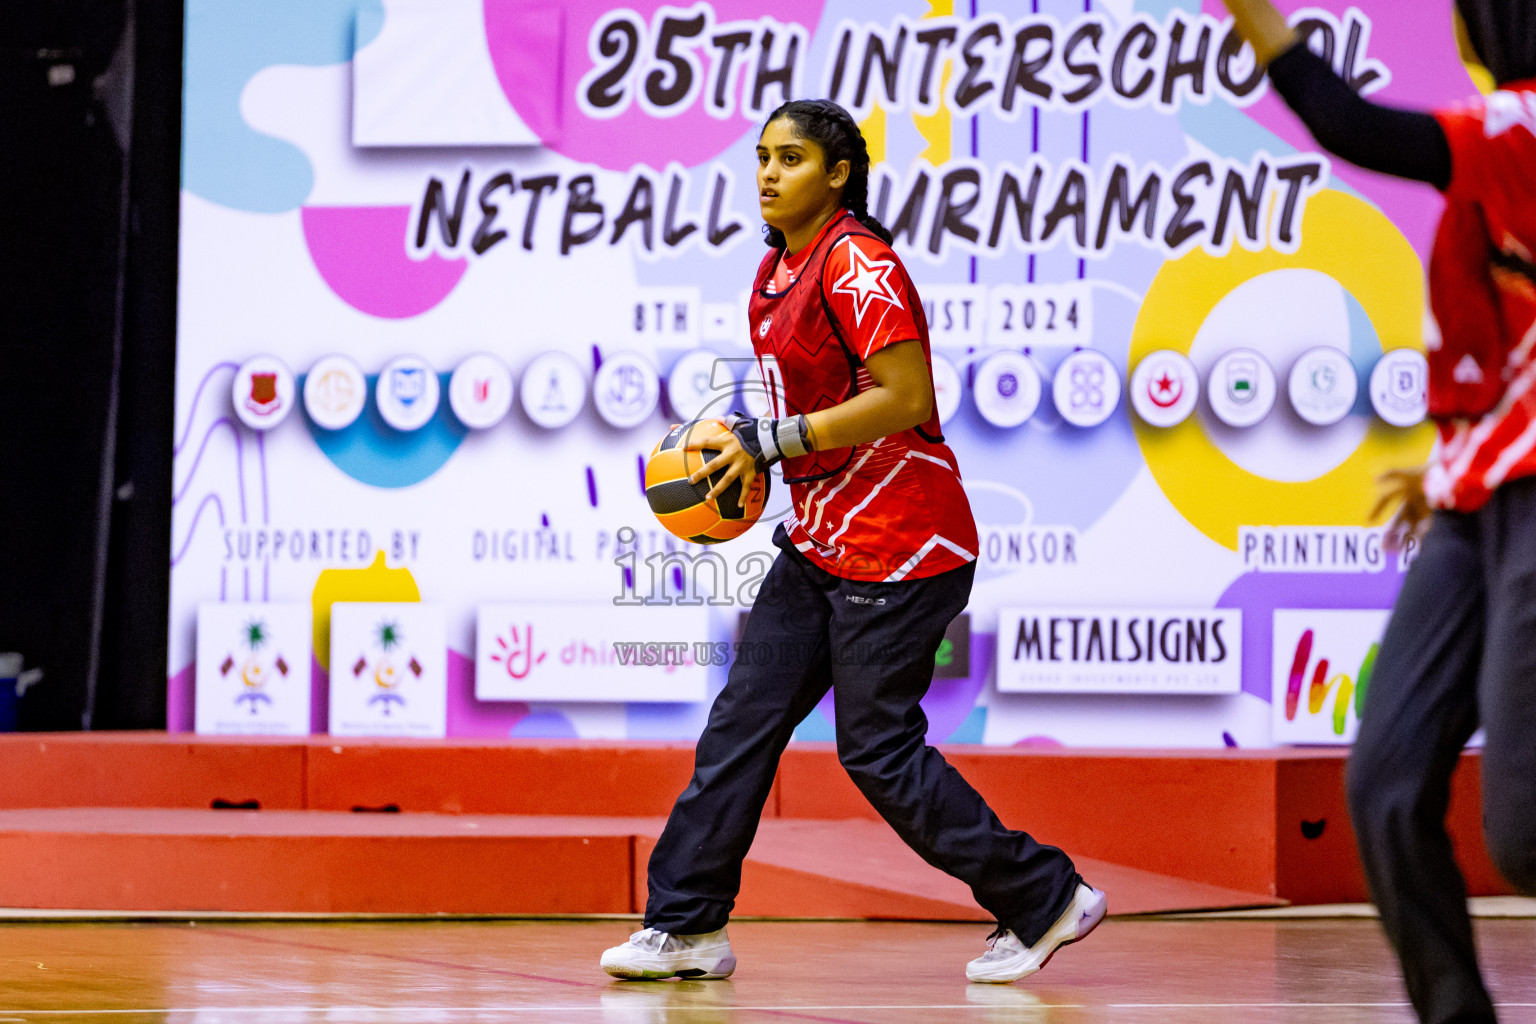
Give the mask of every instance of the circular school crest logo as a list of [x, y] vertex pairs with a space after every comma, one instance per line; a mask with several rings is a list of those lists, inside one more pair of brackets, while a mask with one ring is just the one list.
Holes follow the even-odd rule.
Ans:
[[1212, 411], [1224, 424], [1236, 428], [1252, 427], [1262, 421], [1270, 412], [1276, 395], [1275, 375], [1269, 363], [1257, 352], [1247, 349], [1238, 349], [1220, 356], [1210, 374], [1209, 399]]
[[367, 383], [363, 372], [352, 359], [344, 355], [331, 355], [322, 358], [311, 367], [304, 381], [303, 394], [305, 407], [313, 423], [325, 430], [339, 430], [351, 425], [363, 411], [367, 395]]
[[986, 421], [999, 428], [1017, 427], [1034, 415], [1041, 397], [1042, 381], [1039, 371], [1030, 357], [1016, 351], [1002, 351], [989, 356], [978, 368], [973, 391], [978, 411]]
[[1384, 354], [1374, 367], [1369, 380], [1370, 396], [1373, 407], [1382, 420], [1395, 427], [1409, 427], [1420, 423], [1427, 415], [1427, 362], [1424, 355], [1416, 350], [1403, 348], [1392, 350]]
[[524, 370], [520, 387], [520, 398], [524, 411], [531, 421], [544, 429], [555, 429], [566, 426], [573, 421], [585, 405], [587, 381], [581, 366], [572, 356], [562, 352], [548, 352], [535, 357]]
[[1199, 392], [1199, 379], [1193, 364], [1185, 355], [1168, 350], [1156, 350], [1139, 363], [1133, 375], [1130, 391], [1133, 406], [1142, 420], [1152, 426], [1166, 428], [1181, 424], [1197, 406]]
[[636, 352], [621, 352], [606, 358], [596, 373], [593, 388], [593, 400], [599, 414], [610, 426], [622, 429], [635, 427], [645, 420], [657, 407], [660, 389], [657, 373], [647, 358]]
[[259, 355], [248, 360], [237, 369], [232, 388], [232, 401], [236, 415], [248, 427], [255, 430], [269, 430], [285, 420], [294, 405], [295, 383], [293, 375], [286, 365], [275, 356]]
[[449, 382], [449, 395], [450, 407], [457, 419], [469, 429], [484, 430], [496, 426], [506, 417], [513, 400], [513, 380], [510, 371], [500, 358], [487, 352], [468, 356], [454, 371]]
[[401, 356], [389, 362], [381, 371], [375, 393], [375, 399], [380, 416], [390, 427], [403, 432], [414, 431], [426, 425], [436, 414], [440, 398], [440, 384], [432, 366], [419, 356]]
[[1292, 406], [1301, 419], [1314, 426], [1327, 426], [1337, 423], [1350, 413], [1358, 395], [1358, 375], [1347, 354], [1336, 347], [1324, 345], [1305, 351], [1293, 365], [1288, 378], [1288, 393]]
[[1095, 350], [1083, 349], [1071, 354], [1058, 366], [1053, 381], [1052, 392], [1056, 410], [1067, 423], [1083, 428], [1096, 426], [1106, 421], [1118, 406], [1122, 388], [1119, 373], [1109, 359]]

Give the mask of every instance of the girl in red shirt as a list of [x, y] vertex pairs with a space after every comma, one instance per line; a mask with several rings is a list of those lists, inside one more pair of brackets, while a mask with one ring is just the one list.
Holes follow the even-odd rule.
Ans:
[[1536, 539], [1536, 189], [1536, 0], [1456, 0], [1455, 26], [1465, 61], [1484, 64], [1500, 87], [1493, 95], [1433, 114], [1379, 107], [1360, 98], [1299, 40], [1268, 0], [1225, 0], [1279, 92], [1326, 148], [1360, 166], [1432, 184], [1447, 198], [1429, 267], [1429, 300], [1441, 336], [1430, 344], [1429, 410], [1440, 433], [1428, 470], [1394, 474], [1400, 527], [1413, 534], [1433, 506], [1432, 520], [1398, 598], [1375, 665], [1347, 778], [1350, 809], [1367, 878], [1420, 1020], [1437, 1024], [1483, 1024], [1496, 1018], [1476, 962], [1463, 882], [1444, 825], [1451, 775], [1465, 744], [1481, 724], [1486, 737], [1481, 760], [1484, 824], [1488, 850], [1500, 871], [1524, 893], [1536, 893]]
[[857, 124], [830, 101], [791, 101], [771, 114], [759, 140], [757, 182], [769, 249], [757, 273], [748, 316], [758, 359], [772, 358], [783, 383], [769, 418], [736, 420], [729, 434], [693, 438], [689, 447], [721, 450], [695, 481], [718, 472], [712, 496], [781, 462], [794, 508], [773, 539], [781, 551], [762, 585], [742, 637], [744, 649], [774, 652], [768, 660], [737, 658], [698, 742], [694, 775], [675, 806], [649, 863], [649, 896], [643, 930], [601, 956], [603, 969], [619, 978], [726, 977], [736, 966], [724, 929], [740, 884], [740, 872], [783, 750], [797, 724], [832, 690], [840, 761], [860, 790], [903, 839], [928, 862], [965, 881], [998, 924], [985, 953], [966, 967], [972, 981], [1010, 982], [1039, 970], [1057, 947], [1084, 937], [1106, 913], [1105, 896], [1082, 881], [1064, 852], [1004, 827], [984, 801], [926, 740], [927, 724], [919, 703], [931, 683], [936, 652], [948, 625], [968, 604], [978, 537], [953, 454], [943, 442], [934, 403], [928, 332], [920, 300], [882, 225], [867, 213], [869, 157]]

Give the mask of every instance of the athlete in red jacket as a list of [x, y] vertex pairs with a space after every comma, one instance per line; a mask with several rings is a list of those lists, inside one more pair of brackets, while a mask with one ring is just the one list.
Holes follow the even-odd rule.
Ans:
[[740, 884], [740, 871], [782, 752], [796, 725], [833, 689], [839, 759], [863, 794], [907, 843], [927, 861], [968, 883], [979, 904], [998, 918], [987, 952], [966, 967], [972, 981], [1011, 982], [1038, 970], [1058, 946], [1084, 937], [1105, 914], [1105, 896], [1082, 881], [1064, 852], [1004, 827], [984, 801], [926, 740], [927, 722], [918, 703], [931, 684], [935, 655], [949, 622], [966, 607], [974, 574], [978, 537], [953, 454], [943, 442], [936, 416], [927, 326], [918, 295], [881, 224], [867, 214], [869, 157], [857, 125], [841, 107], [828, 101], [792, 101], [772, 113], [758, 142], [758, 191], [770, 247], [756, 276], [748, 314], [758, 359], [771, 358], [784, 387], [769, 418], [738, 420], [729, 434], [696, 438], [691, 446], [721, 449], [707, 472], [723, 471], [712, 494], [782, 461], [794, 508], [774, 536], [781, 551], [763, 582], [744, 632], [742, 648], [774, 653], [768, 660], [737, 658], [697, 746], [695, 771], [651, 857], [645, 928], [601, 957], [604, 970], [621, 978], [724, 977], [736, 966], [724, 929]]
[[1429, 298], [1441, 337], [1430, 344], [1429, 406], [1440, 435], [1428, 470], [1399, 474], [1402, 526], [1412, 532], [1431, 506], [1435, 509], [1422, 549], [1405, 580], [1375, 665], [1348, 773], [1348, 798], [1367, 878], [1420, 1020], [1442, 1024], [1494, 1021], [1494, 1012], [1477, 967], [1464, 887], [1444, 825], [1450, 777], [1464, 745], [1481, 724], [1487, 736], [1481, 761], [1484, 823], [1489, 852], [1505, 876], [1524, 892], [1536, 893], [1536, 390], [1536, 115], [1536, 0], [1456, 0], [1456, 26], [1466, 59], [1486, 65], [1500, 88], [1491, 95], [1433, 115], [1376, 106], [1360, 98], [1298, 40], [1268, 0], [1225, 0], [1281, 95], [1327, 149], [1363, 167], [1430, 183], [1445, 193], [1446, 205], [1429, 267]]

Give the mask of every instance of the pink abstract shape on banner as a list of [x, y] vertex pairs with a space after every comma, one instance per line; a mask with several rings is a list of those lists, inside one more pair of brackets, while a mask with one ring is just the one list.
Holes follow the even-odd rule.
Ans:
[[448, 652], [446, 732], [448, 736], [480, 738], [492, 737], [505, 738], [519, 722], [530, 715], [530, 706], [524, 701], [480, 701], [475, 696], [475, 660], [450, 648]]
[[434, 253], [423, 260], [412, 259], [405, 250], [411, 210], [410, 206], [304, 206], [301, 213], [304, 234], [312, 260], [325, 282], [338, 297], [360, 312], [383, 318], [402, 319], [417, 316], [437, 306], [453, 290], [468, 266], [464, 259], [448, 260]]
[[312, 652], [311, 659], [311, 689], [310, 693], [311, 715], [311, 734], [328, 734], [329, 726], [329, 670], [322, 666]]
[[[1333, 2], [1322, 5], [1339, 16], [1349, 7], [1359, 8], [1371, 21], [1371, 31], [1362, 55], [1380, 61], [1393, 73], [1392, 83], [1368, 96], [1373, 102], [1426, 111], [1444, 108], [1477, 92], [1458, 56], [1450, 18], [1450, 4], [1442, 0], [1355, 0], [1351, 3]], [[1332, 173], [1379, 207], [1404, 235], [1422, 258], [1427, 260], [1442, 206], [1429, 186], [1359, 169], [1337, 158], [1331, 158]], [[1307, 129], [1272, 88], [1245, 112], [1262, 126], [1303, 151], [1320, 150]], [[1276, 5], [1288, 18], [1301, 8], [1321, 6], [1314, 0], [1276, 0]], [[1203, 0], [1203, 11], [1220, 21], [1229, 17], [1220, 0]], [[1345, 53], [1347, 39], [1335, 42], [1336, 54]], [[1423, 32], [1425, 26], [1442, 26], [1442, 31]]]
[[195, 682], [196, 666], [194, 662], [168, 677], [166, 720], [167, 733], [189, 733], [195, 730]]
[[[506, 98], [526, 124], [549, 148], [569, 158], [613, 170], [626, 170], [638, 163], [660, 169], [672, 161], [691, 168], [708, 161], [739, 140], [753, 119], [741, 110], [756, 68], [757, 52], [754, 48], [734, 76], [734, 115], [720, 119], [707, 112], [702, 95], [675, 116], [655, 117], [633, 100], [618, 117], [590, 120], [577, 105], [576, 90], [582, 78], [594, 65], [587, 43], [601, 17], [625, 5], [593, 0], [484, 0], [485, 29], [492, 62]], [[782, 25], [800, 24], [813, 36], [822, 15], [824, 0], [782, 0], [771, 8], [771, 17]], [[714, 23], [759, 20], [768, 9], [758, 0], [713, 0]], [[682, 7], [659, 0], [639, 0], [626, 6], [647, 24], [647, 37], [655, 13], [663, 6]], [[821, 69], [810, 66], [808, 46], [802, 46], [798, 58], [803, 87], [815, 93]], [[697, 47], [706, 90], [715, 87], [715, 50], [707, 44]]]

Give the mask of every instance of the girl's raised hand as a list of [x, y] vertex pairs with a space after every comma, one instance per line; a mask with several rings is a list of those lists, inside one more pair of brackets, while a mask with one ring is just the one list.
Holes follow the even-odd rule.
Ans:
[[1234, 18], [1239, 35], [1252, 46], [1259, 64], [1266, 65], [1296, 43], [1296, 37], [1286, 20], [1270, 0], [1224, 0], [1225, 5]]

